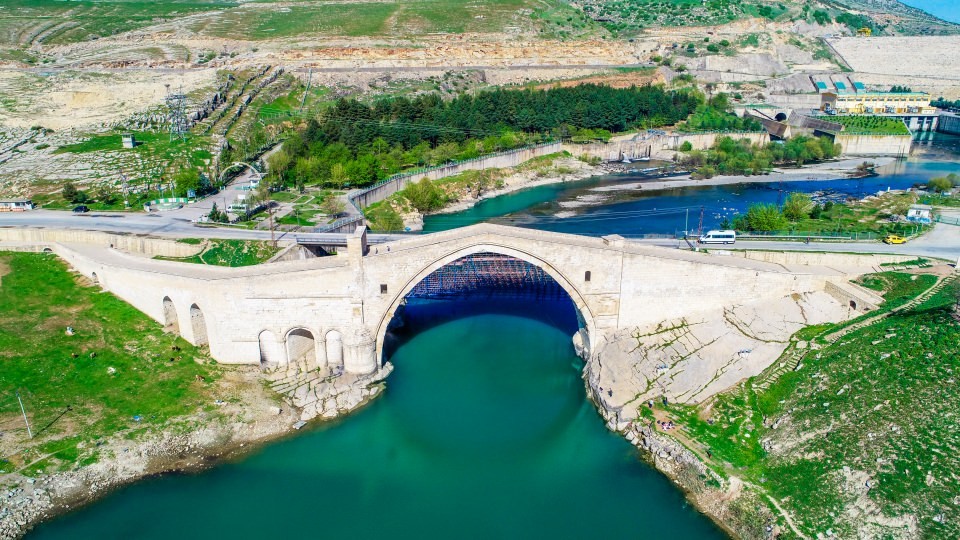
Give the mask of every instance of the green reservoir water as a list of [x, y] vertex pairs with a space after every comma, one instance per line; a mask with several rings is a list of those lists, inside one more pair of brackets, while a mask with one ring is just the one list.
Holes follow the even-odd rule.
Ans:
[[682, 494], [660, 474], [639, 460], [637, 449], [607, 429], [587, 397], [579, 374], [583, 363], [575, 356], [570, 337], [577, 327], [571, 304], [529, 300], [474, 303], [435, 302], [407, 308], [406, 323], [394, 337], [392, 360], [396, 367], [384, 395], [359, 412], [334, 424], [322, 425], [235, 461], [195, 475], [166, 475], [129, 486], [88, 507], [37, 528], [29, 537], [36, 539], [349, 538], [478, 538], [718, 539], [726, 537], [684, 501]]

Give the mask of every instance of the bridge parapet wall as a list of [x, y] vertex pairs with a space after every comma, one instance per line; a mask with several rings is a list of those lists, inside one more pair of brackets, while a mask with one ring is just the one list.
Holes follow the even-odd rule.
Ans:
[[149, 256], [178, 257], [189, 257], [197, 254], [202, 249], [200, 245], [188, 244], [174, 240], [140, 236], [115, 234], [93, 231], [53, 229], [23, 228], [2, 228], [0, 232], [0, 241], [43, 244], [66, 243], [80, 243], [106, 246], [125, 251]]

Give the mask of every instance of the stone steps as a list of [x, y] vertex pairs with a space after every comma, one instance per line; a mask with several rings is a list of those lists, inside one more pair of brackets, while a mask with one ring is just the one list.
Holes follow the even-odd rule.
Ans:
[[761, 391], [767, 389], [775, 383], [781, 376], [789, 371], [795, 370], [805, 356], [811, 349], [802, 349], [794, 347], [790, 349], [785, 357], [781, 359], [777, 367], [764, 378], [765, 379], [754, 387]]
[[910, 301], [887, 312], [881, 313], [857, 323], [853, 324], [826, 336], [826, 340], [832, 343], [853, 331], [869, 326], [890, 315], [911, 309], [919, 305], [928, 300], [947, 286], [960, 278], [960, 274], [954, 273], [938, 281], [938, 282], [931, 287]]
[[[849, 333], [871, 325], [892, 314], [902, 312], [913, 308], [928, 300], [949, 285], [960, 278], [960, 273], [955, 273], [942, 279], [912, 300], [887, 312], [881, 313], [846, 327], [825, 337], [828, 342], [833, 343]], [[764, 376], [763, 380], [754, 386], [759, 391], [766, 390], [776, 382], [781, 376], [789, 371], [796, 370], [799, 365], [811, 348], [799, 348], [795, 346], [781, 358], [777, 367]]]

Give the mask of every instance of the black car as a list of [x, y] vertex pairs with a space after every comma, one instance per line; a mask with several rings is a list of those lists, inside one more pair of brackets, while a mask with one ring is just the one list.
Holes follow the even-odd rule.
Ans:
[[89, 212], [90, 209], [86, 206], [85, 205], [76, 206], [73, 210], [74, 213], [84, 213]]

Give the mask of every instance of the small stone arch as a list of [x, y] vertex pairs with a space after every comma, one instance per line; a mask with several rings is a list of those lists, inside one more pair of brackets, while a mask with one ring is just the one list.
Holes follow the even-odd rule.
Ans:
[[283, 359], [279, 357], [276, 350], [277, 342], [276, 336], [271, 330], [262, 330], [258, 337], [260, 360], [260, 365], [262, 369], [276, 368]]
[[54, 251], [49, 247], [44, 247], [42, 251], [44, 253], [51, 253]]
[[287, 363], [293, 365], [304, 363], [309, 367], [316, 366], [316, 340], [313, 333], [309, 330], [304, 328], [294, 328], [287, 333], [286, 341]]
[[325, 336], [325, 346], [327, 363], [332, 366], [342, 366], [344, 361], [343, 338], [341, 332], [334, 330], [329, 330]]
[[787, 121], [788, 117], [786, 113], [782, 112], [780, 112], [775, 115], [775, 120], [779, 122], [783, 122]]
[[205, 345], [209, 343], [207, 326], [203, 312], [196, 304], [192, 304], [190, 308], [190, 314], [191, 326], [193, 333], [194, 345], [199, 346]]
[[100, 282], [98, 276], [96, 272], [93, 272], [91, 275], [91, 279], [94, 284], [99, 284]]
[[162, 299], [164, 323], [164, 328], [175, 333], [180, 333], [178, 318], [175, 305], [171, 299], [167, 296]]

